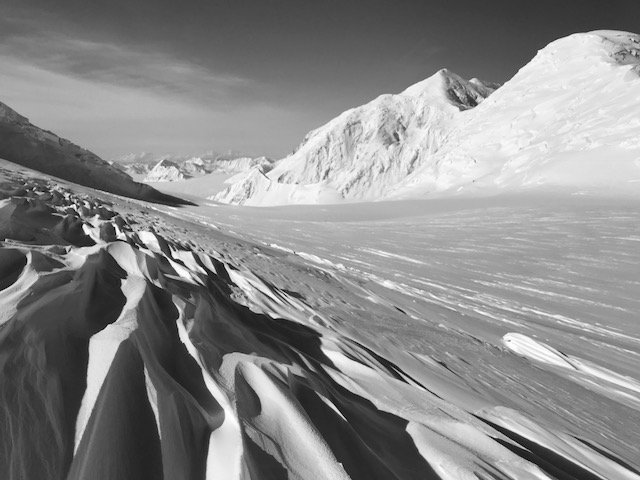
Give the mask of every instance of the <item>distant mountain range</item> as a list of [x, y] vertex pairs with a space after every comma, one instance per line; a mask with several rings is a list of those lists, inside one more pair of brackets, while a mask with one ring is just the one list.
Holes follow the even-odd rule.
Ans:
[[604, 189], [629, 192], [640, 192], [640, 50], [640, 36], [617, 31], [596, 31], [562, 38], [542, 49], [533, 60], [502, 86], [474, 79], [469, 82], [446, 69], [396, 95], [383, 95], [365, 105], [345, 112], [325, 125], [309, 133], [294, 151], [268, 171], [257, 166], [213, 199], [226, 203], [253, 205], [306, 204], [423, 197], [427, 195], [476, 191], [490, 192], [546, 186]]
[[114, 160], [110, 163], [138, 180], [149, 183], [181, 181], [214, 173], [236, 174], [247, 171], [258, 166], [268, 170], [273, 161], [265, 157], [258, 157], [236, 156], [236, 154], [221, 155], [213, 152], [207, 152], [198, 156], [178, 155], [159, 155], [145, 152], [138, 154], [130, 154]]

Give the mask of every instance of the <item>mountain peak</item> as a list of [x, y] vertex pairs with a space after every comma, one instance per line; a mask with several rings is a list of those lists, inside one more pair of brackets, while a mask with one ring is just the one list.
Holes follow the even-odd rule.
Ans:
[[443, 68], [430, 77], [407, 88], [401, 94], [407, 96], [422, 98], [427, 98], [431, 100], [441, 99], [461, 110], [465, 110], [476, 106], [497, 88], [496, 84], [485, 83], [478, 81], [468, 81], [447, 68]]
[[187, 178], [181, 170], [180, 165], [166, 158], [162, 158], [151, 170], [144, 179], [145, 182], [166, 182], [180, 180]]
[[168, 168], [172, 167], [179, 168], [179, 165], [168, 158], [163, 158], [154, 166], [154, 170], [156, 168], [162, 168], [160, 167]]
[[587, 35], [599, 36], [605, 50], [608, 54], [616, 63], [625, 65], [629, 64], [640, 65], [640, 35], [622, 31], [604, 30], [589, 32]]
[[627, 32], [610, 30], [598, 30], [584, 33], [577, 33], [555, 40], [540, 50], [534, 59], [522, 69], [527, 70], [545, 68], [552, 71], [560, 69], [585, 67], [590, 68], [599, 64], [640, 65], [640, 35]]
[[434, 74], [427, 78], [410, 86], [400, 94], [404, 95], [417, 97], [422, 96], [440, 96], [446, 88], [447, 80], [452, 79], [465, 82], [463, 79], [453, 72], [445, 68], [438, 71]]
[[25, 117], [19, 114], [4, 103], [0, 102], [0, 120], [5, 122], [16, 123], [28, 123], [28, 119]]

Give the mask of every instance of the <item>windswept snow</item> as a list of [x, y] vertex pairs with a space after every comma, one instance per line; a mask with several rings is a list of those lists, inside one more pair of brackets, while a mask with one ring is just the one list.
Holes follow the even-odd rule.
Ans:
[[[512, 198], [476, 200], [472, 205], [449, 204], [438, 211], [385, 215], [385, 204], [376, 204], [377, 220], [314, 222], [300, 220], [306, 211], [276, 211], [195, 206], [182, 210], [131, 203], [103, 193], [83, 190], [2, 164], [1, 177], [0, 301], [10, 306], [0, 340], [0, 426], [2, 478], [163, 478], [232, 479], [263, 478], [266, 472], [277, 478], [447, 479], [452, 478], [531, 479], [579, 478], [640, 479], [638, 379], [637, 272], [638, 253], [634, 233], [639, 224], [638, 210], [616, 200], [565, 197], [517, 205]], [[255, 236], [253, 242], [231, 236], [205, 224], [200, 219]], [[340, 218], [346, 208], [315, 208], [313, 215]]]
[[623, 404], [627, 404], [635, 408], [640, 407], [640, 382], [628, 376], [621, 375], [609, 369], [603, 367], [591, 361], [587, 361], [575, 356], [565, 354], [550, 346], [521, 334], [509, 333], [503, 337], [504, 344], [511, 350], [540, 364], [559, 367], [562, 374], [588, 389], [593, 390], [610, 397]]

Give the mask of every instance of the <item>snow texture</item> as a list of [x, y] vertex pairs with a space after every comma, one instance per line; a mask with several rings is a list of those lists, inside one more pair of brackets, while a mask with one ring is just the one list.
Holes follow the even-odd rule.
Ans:
[[[469, 479], [640, 479], [637, 423], [640, 417], [638, 358], [637, 299], [604, 283], [605, 271], [637, 283], [635, 232], [638, 208], [590, 210], [588, 198], [576, 198], [563, 209], [515, 208], [508, 198], [496, 208], [459, 209], [380, 222], [363, 221], [332, 224], [268, 218], [236, 219], [235, 229], [246, 223], [261, 242], [246, 241], [212, 228], [211, 222], [234, 220], [222, 207], [191, 207], [184, 210], [129, 201], [0, 164], [0, 310], [4, 313], [0, 348], [0, 474], [1, 478], [102, 479], [122, 478], [259, 479], [266, 478]], [[570, 266], [582, 283], [557, 268], [547, 246], [560, 238], [580, 245]], [[608, 315], [608, 325], [577, 315], [585, 308]], [[609, 262], [590, 256], [595, 239], [608, 251]], [[579, 222], [598, 222], [599, 239]], [[591, 212], [568, 222], [574, 207]], [[460, 234], [471, 227], [476, 234]]]

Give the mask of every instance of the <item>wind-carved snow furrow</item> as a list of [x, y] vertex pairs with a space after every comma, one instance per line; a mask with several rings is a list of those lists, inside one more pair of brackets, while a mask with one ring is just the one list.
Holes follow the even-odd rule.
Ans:
[[145, 366], [144, 370], [144, 374], [146, 390], [149, 403], [154, 415], [157, 427], [158, 434], [158, 438], [162, 441], [162, 432], [160, 428], [160, 415], [158, 407], [158, 395], [156, 390], [150, 377], [148, 369]]
[[593, 390], [613, 399], [640, 410], [640, 382], [612, 371], [588, 361], [563, 353], [550, 346], [521, 334], [509, 333], [503, 337], [503, 342], [507, 348], [518, 354], [547, 366], [556, 367], [555, 371], [582, 385], [586, 388]]
[[290, 393], [276, 385], [262, 369], [250, 363], [240, 363], [237, 372], [240, 380], [258, 397], [259, 411], [252, 419], [246, 418], [245, 432], [255, 444], [264, 445], [265, 452], [272, 456], [296, 477], [314, 479], [348, 479], [346, 472], [315, 427]]
[[621, 461], [614, 457], [610, 458], [588, 447], [583, 443], [563, 433], [558, 432], [554, 433], [546, 430], [531, 419], [519, 413], [503, 407], [497, 407], [488, 411], [479, 412], [478, 416], [502, 433], [533, 453], [531, 462], [539, 464], [543, 468], [547, 468], [551, 465], [559, 469], [572, 469], [576, 478], [591, 479], [613, 479], [636, 480], [640, 479], [640, 473], [631, 469]]
[[119, 317], [115, 322], [91, 337], [89, 344], [89, 358], [87, 368], [87, 385], [77, 417], [75, 433], [75, 449], [77, 449], [88, 420], [101, 388], [110, 368], [111, 364], [122, 341], [128, 338], [138, 326], [135, 310], [144, 293], [146, 282], [144, 278], [130, 275], [122, 283], [122, 290], [126, 298], [126, 302]]
[[[246, 272], [241, 275], [236, 272], [234, 275], [234, 269], [230, 269], [229, 272], [231, 279], [247, 292], [249, 293], [249, 301], [257, 301], [257, 304], [261, 306], [262, 309], [266, 308], [274, 313], [276, 313], [280, 316], [285, 315], [289, 317], [298, 310], [299, 305], [283, 305], [282, 298], [274, 297], [274, 293], [272, 289], [262, 282], [256, 277], [254, 277]], [[302, 451], [292, 457], [288, 457], [287, 455], [293, 455], [297, 450], [294, 444], [287, 443], [290, 434], [286, 434], [283, 438], [283, 434], [273, 433], [274, 436], [269, 436], [271, 443], [276, 439], [276, 443], [272, 443], [273, 447], [270, 447], [261, 440], [257, 440], [261, 437], [257, 436], [258, 432], [250, 428], [245, 427], [245, 432], [252, 438], [252, 442], [258, 441], [270, 454], [275, 456], [281, 464], [294, 471], [308, 471], [304, 478], [314, 478], [309, 476], [310, 474], [306, 467], [302, 466], [306, 463], [300, 455]], [[433, 450], [433, 444], [428, 459], [430, 461], [439, 461], [436, 459], [451, 458], [446, 453], [442, 453], [441, 449]], [[269, 431], [274, 432], [278, 432], [280, 428], [284, 428], [284, 426], [278, 426], [276, 430], [272, 430], [277, 426], [270, 424], [274, 420], [270, 420], [266, 423], [257, 423], [261, 426], [259, 431], [264, 431], [265, 427]], [[252, 387], [258, 396], [268, 393], [262, 391], [266, 388], [268, 392], [267, 384], [263, 381], [258, 382], [260, 387]], [[262, 295], [269, 296], [273, 302], [278, 304], [278, 311], [275, 312], [273, 304], [270, 304], [257, 296], [256, 297], [256, 292], [258, 292]], [[188, 345], [189, 341], [186, 332], [182, 326], [180, 326], [181, 337], [184, 343]], [[364, 394], [369, 398], [375, 398], [381, 393], [374, 388], [375, 394], [367, 393], [363, 390], [359, 393], [360, 395]], [[382, 373], [383, 377], [378, 376], [381, 374], [374, 374], [374, 384], [379, 384], [382, 379], [388, 374]], [[271, 392], [261, 403], [263, 408], [267, 405], [263, 402], [268, 398], [271, 398], [275, 392]], [[467, 471], [466, 468], [472, 468], [473, 465], [471, 461], [466, 467], [459, 467], [461, 471]], [[289, 416], [294, 413], [296, 408], [299, 407], [289, 406], [294, 409], [288, 414], [281, 413], [281, 416]], [[362, 372], [370, 371], [369, 368], [363, 365], [360, 370]], [[349, 376], [352, 377], [356, 374], [349, 367]], [[337, 465], [334, 459], [325, 465]], [[242, 374], [246, 380], [247, 379], [246, 370], [240, 370], [246, 373]], [[380, 387], [380, 384], [377, 388], [382, 388], [383, 391], [390, 387]], [[326, 474], [321, 474], [319, 478], [326, 478]], [[299, 434], [302, 433], [296, 429], [299, 427], [294, 428]], [[340, 367], [341, 364], [338, 364], [339, 368], [344, 369], [344, 367]], [[350, 416], [353, 420], [353, 411]], [[544, 478], [532, 476], [531, 478]], [[280, 447], [274, 447], [277, 443]], [[332, 478], [337, 474], [333, 473]], [[258, 372], [258, 370], [250, 370], [253, 371]], [[340, 407], [338, 407], [338, 411], [340, 411]], [[422, 448], [426, 448], [424, 444]], [[239, 397], [237, 401], [241, 400]], [[370, 375], [366, 374], [365, 377]], [[498, 446], [493, 448], [499, 448]], [[298, 470], [302, 468], [304, 470]]]
[[[2, 249], [2, 254], [5, 255], [15, 252], [15, 256], [24, 256], [25, 263], [16, 279], [2, 289], [0, 299], [0, 326], [9, 320], [16, 312], [17, 306], [23, 298], [25, 298], [33, 285], [38, 280], [39, 275], [32, 265], [32, 259], [33, 253], [28, 251], [24, 254], [18, 250], [10, 249]], [[9, 275], [9, 265], [3, 265], [3, 275], [0, 281], [6, 280]]]
[[[101, 251], [90, 254], [76, 272], [64, 267], [41, 277], [30, 288], [30, 295], [18, 305], [14, 315], [3, 327], [3, 350], [6, 357], [1, 363], [2, 392], [4, 396], [2, 414], [5, 419], [0, 422], [7, 430], [0, 436], [4, 442], [12, 442], [2, 446], [7, 463], [0, 464], [0, 468], [6, 478], [56, 478], [66, 469], [74, 447], [74, 431], [85, 388], [89, 357], [88, 353], [90, 338], [115, 320], [126, 302], [120, 287], [124, 274], [108, 255]], [[34, 447], [40, 452], [28, 462], [24, 462]]]
[[[18, 250], [1, 260], [12, 266], [0, 281], [29, 290], [0, 331], [0, 407], [2, 452], [12, 459], [8, 468], [0, 462], [0, 472], [9, 478], [64, 478], [71, 480], [119, 478], [259, 478], [267, 472], [278, 478], [370, 478], [375, 480], [437, 478], [547, 479], [582, 473], [584, 478], [637, 478], [631, 456], [628, 464], [597, 442], [600, 438], [591, 430], [584, 440], [565, 432], [568, 423], [519, 414], [514, 408], [530, 401], [521, 392], [543, 391], [545, 379], [524, 360], [462, 331], [431, 319], [427, 310], [410, 304], [404, 313], [394, 302], [402, 294], [419, 301], [448, 306], [450, 314], [475, 311], [486, 316], [502, 305], [497, 297], [474, 290], [476, 283], [404, 278], [385, 279], [373, 270], [362, 271], [335, 263], [335, 255], [298, 255], [291, 264], [247, 244], [211, 243], [229, 250], [206, 254], [142, 224], [137, 232], [121, 222], [124, 239], [95, 237], [95, 245], [81, 246], [94, 230], [77, 228], [74, 247], [60, 236], [47, 238], [61, 243], [50, 250], [21, 243], [2, 250]], [[556, 353], [518, 337], [524, 347], [518, 353], [543, 359], [543, 371], [614, 387], [635, 396], [640, 390], [638, 383], [584, 360]], [[395, 254], [390, 251], [376, 261], [397, 260], [410, 269], [425, 257]], [[29, 264], [38, 276], [34, 283], [19, 283]], [[481, 275], [480, 265], [472, 265], [465, 272]], [[596, 389], [597, 399], [606, 399], [606, 392]], [[624, 413], [635, 411], [621, 402]], [[469, 246], [464, 255], [478, 253]], [[375, 251], [387, 253], [388, 244]]]
[[[405, 429], [415, 443], [415, 446], [440, 478], [446, 479], [465, 478], [474, 470], [495, 468], [498, 478], [549, 479], [541, 470], [522, 459], [491, 439], [490, 434], [494, 434], [470, 418], [468, 414], [422, 388], [415, 389], [404, 383], [375, 371], [369, 367], [349, 359], [337, 352], [327, 351], [329, 356], [342, 373], [335, 373], [331, 376], [343, 386], [372, 402], [376, 407], [391, 414], [399, 415], [408, 421]], [[449, 396], [455, 390], [450, 387]]]
[[392, 258], [406, 261], [412, 263], [420, 265], [424, 265], [424, 262], [408, 257], [401, 255], [396, 254], [389, 252], [367, 248], [363, 248], [362, 251], [375, 255], [383, 257]]
[[242, 289], [247, 296], [253, 308], [258, 307], [260, 312], [268, 314], [274, 318], [284, 318], [295, 319], [302, 324], [307, 325], [330, 328], [332, 323], [327, 317], [316, 311], [311, 308], [303, 302], [284, 292], [266, 284], [254, 274], [248, 271], [241, 272], [235, 269], [230, 269], [227, 271], [232, 281]]
[[232, 480], [241, 478], [242, 440], [241, 431], [237, 415], [228, 396], [216, 382], [209, 371], [205, 367], [198, 351], [190, 338], [185, 324], [190, 320], [184, 317], [184, 310], [181, 310], [177, 323], [179, 337], [189, 353], [200, 366], [205, 383], [212, 396], [221, 406], [224, 412], [224, 418], [221, 426], [212, 431], [209, 440], [209, 446], [207, 459], [206, 480], [221, 478]]

